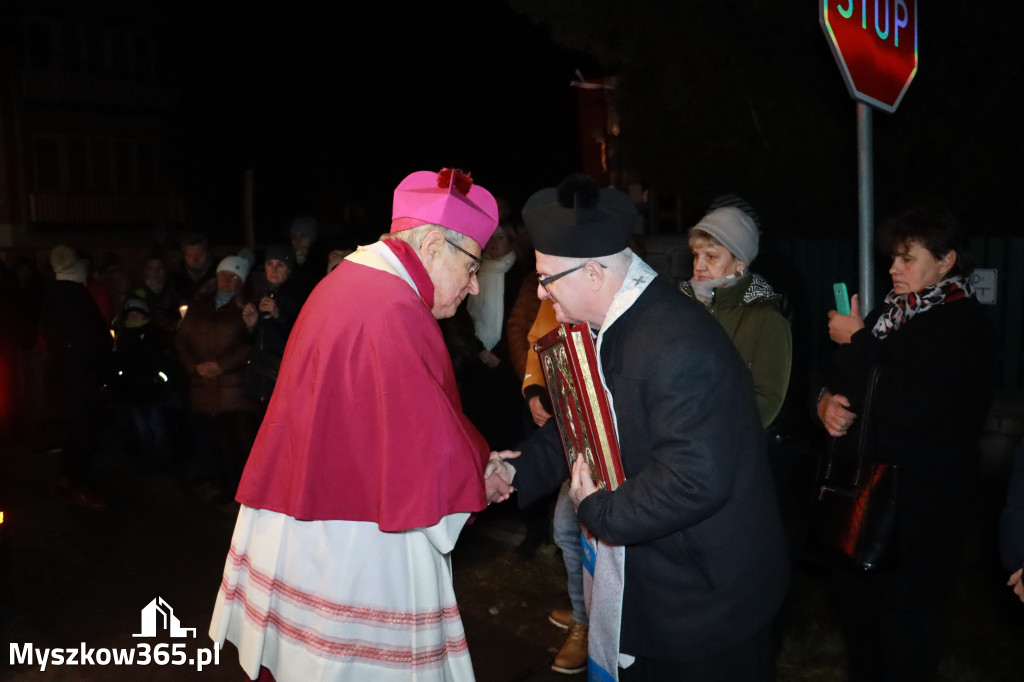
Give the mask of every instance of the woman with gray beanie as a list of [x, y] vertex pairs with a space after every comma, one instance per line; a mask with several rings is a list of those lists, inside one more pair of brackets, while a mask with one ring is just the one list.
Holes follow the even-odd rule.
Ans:
[[789, 324], [780, 309], [781, 298], [761, 276], [750, 272], [749, 267], [758, 254], [759, 236], [755, 222], [743, 211], [734, 207], [722, 207], [710, 211], [689, 232], [689, 244], [693, 254], [693, 278], [680, 285], [681, 290], [692, 298], [699, 300], [723, 327], [752, 373], [757, 403], [763, 426], [767, 428], [779, 413], [786, 395], [792, 362], [792, 339]]

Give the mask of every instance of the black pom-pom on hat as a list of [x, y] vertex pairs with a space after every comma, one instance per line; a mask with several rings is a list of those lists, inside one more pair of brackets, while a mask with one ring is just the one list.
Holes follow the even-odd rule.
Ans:
[[574, 174], [565, 178], [559, 185], [557, 189], [558, 203], [565, 208], [594, 208], [598, 201], [601, 189], [593, 179], [584, 174]]
[[564, 257], [594, 258], [620, 252], [627, 247], [636, 219], [636, 208], [628, 196], [616, 190], [602, 188], [590, 177], [580, 174], [567, 176], [557, 187], [539, 190], [528, 199], [522, 210], [522, 217], [536, 250], [543, 254]]

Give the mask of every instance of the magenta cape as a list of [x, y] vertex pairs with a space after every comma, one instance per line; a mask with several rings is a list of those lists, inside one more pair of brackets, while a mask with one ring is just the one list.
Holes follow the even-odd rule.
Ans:
[[431, 526], [450, 513], [479, 511], [487, 505], [482, 474], [489, 454], [486, 442], [463, 414], [451, 363], [438, 323], [411, 286], [394, 274], [345, 260], [317, 286], [304, 305], [289, 338], [276, 387], [243, 474], [236, 499], [248, 507], [275, 511], [302, 520], [343, 520], [376, 522], [384, 532]]

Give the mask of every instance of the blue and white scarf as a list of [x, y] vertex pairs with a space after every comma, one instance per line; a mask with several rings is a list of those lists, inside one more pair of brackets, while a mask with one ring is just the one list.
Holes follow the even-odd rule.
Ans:
[[[584, 593], [589, 619], [588, 664], [588, 680], [605, 682], [618, 680], [618, 668], [632, 663], [633, 657], [620, 653], [620, 641], [625, 559], [625, 548], [620, 545], [610, 545], [584, 531], [582, 535], [584, 572]], [[629, 309], [658, 274], [634, 253], [624, 281], [612, 302], [596, 341], [596, 351], [600, 379], [606, 393], [618, 434], [616, 413], [613, 399], [606, 382], [601, 361], [601, 347], [605, 333], [624, 312]]]

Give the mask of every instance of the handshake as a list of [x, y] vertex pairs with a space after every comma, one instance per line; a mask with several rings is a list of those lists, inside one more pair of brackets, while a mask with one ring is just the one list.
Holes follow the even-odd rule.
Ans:
[[505, 501], [514, 491], [512, 481], [515, 475], [515, 468], [505, 460], [517, 458], [522, 453], [508, 450], [499, 452], [492, 452], [484, 473], [484, 481], [488, 504]]

